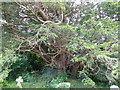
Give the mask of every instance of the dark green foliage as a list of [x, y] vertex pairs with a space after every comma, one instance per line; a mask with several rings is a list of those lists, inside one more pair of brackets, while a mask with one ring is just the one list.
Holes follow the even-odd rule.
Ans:
[[[27, 60], [30, 65], [31, 66], [33, 70], [39, 71], [43, 69], [42, 67], [46, 66], [45, 65], [45, 64], [41, 57], [38, 56], [34, 54], [30, 53], [25, 53], [25, 56], [27, 56], [28, 60]], [[32, 71], [31, 68], [30, 70]]]
[[22, 76], [22, 73], [30, 72], [32, 69], [32, 65], [30, 63], [30, 61], [29, 61], [27, 56], [25, 55], [18, 55], [16, 59], [16, 61], [11, 67], [12, 70], [9, 74], [10, 78], [9, 76], [9, 79], [14, 79], [14, 80], [20, 76]]
[[40, 76], [41, 80], [41, 81], [45, 81], [47, 85], [49, 82], [50, 84], [50, 81], [54, 78], [58, 76], [58, 72], [57, 69], [48, 67], [44, 67], [41, 72], [40, 70], [40, 73], [43, 75]]
[[14, 80], [20, 76], [24, 77], [22, 78], [26, 80], [24, 81], [27, 81], [31, 78], [31, 79], [33, 78], [29, 76], [31, 75], [30, 71], [31, 73], [34, 69], [35, 70], [39, 72], [43, 67], [44, 66], [44, 62], [42, 62], [42, 59], [34, 54], [28, 53], [23, 54], [25, 53], [21, 54], [18, 54], [16, 60], [16, 61], [10, 68], [12, 69], [10, 73], [9, 74], [9, 79], [13, 79]]

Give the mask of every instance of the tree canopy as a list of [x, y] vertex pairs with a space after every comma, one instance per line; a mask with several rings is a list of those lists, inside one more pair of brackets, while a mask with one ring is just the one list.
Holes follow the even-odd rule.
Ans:
[[[73, 2], [40, 2], [4, 2], [2, 5], [2, 16], [5, 22], [2, 25], [3, 29], [3, 52], [5, 48], [11, 49], [17, 52], [27, 53], [28, 52], [36, 55], [42, 59], [42, 62], [45, 62], [46, 65], [52, 67], [56, 67], [60, 73], [61, 72], [64, 71], [64, 72], [79, 73], [79, 76], [83, 75], [91, 80], [96, 80], [114, 82], [118, 79], [118, 71], [117, 67], [118, 61], [118, 27], [119, 19], [118, 2], [103, 2], [95, 4], [89, 2], [85, 3], [77, 4]], [[105, 75], [100, 79], [100, 75]], [[83, 82], [86, 80], [84, 78]]]

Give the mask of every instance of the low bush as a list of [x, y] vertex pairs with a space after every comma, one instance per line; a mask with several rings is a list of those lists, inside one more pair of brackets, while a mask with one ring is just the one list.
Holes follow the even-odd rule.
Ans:
[[27, 76], [29, 76], [29, 73], [32, 69], [32, 64], [31, 66], [30, 61], [27, 56], [22, 54], [23, 55], [17, 55], [16, 62], [13, 64], [12, 64], [10, 68], [11, 68], [11, 72], [9, 74], [9, 79], [8, 77], [9, 80], [12, 79], [14, 80], [20, 76], [26, 77], [24, 78], [26, 81]]
[[3, 52], [5, 53], [0, 54], [0, 87], [4, 86], [2, 85], [6, 83], [5, 82], [4, 80], [8, 77], [8, 75], [11, 70], [10, 66], [16, 61], [16, 56], [14, 55], [14, 51], [10, 50], [7, 50], [7, 49]]

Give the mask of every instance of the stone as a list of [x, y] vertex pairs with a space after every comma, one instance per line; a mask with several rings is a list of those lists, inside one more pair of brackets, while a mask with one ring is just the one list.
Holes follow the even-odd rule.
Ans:
[[110, 90], [119, 90], [119, 87], [116, 85], [112, 85], [111, 87], [110, 85]]
[[22, 84], [23, 80], [21, 76], [20, 76], [16, 79], [17, 85], [19, 88], [22, 88], [21, 82]]
[[70, 85], [72, 85], [68, 82], [64, 82], [60, 83], [56, 86], [59, 88], [70, 88]]

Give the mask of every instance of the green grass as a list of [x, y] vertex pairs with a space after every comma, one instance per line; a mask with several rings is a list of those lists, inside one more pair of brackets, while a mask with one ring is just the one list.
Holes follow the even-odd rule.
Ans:
[[[23, 88], [45, 88], [45, 83], [41, 82], [23, 82], [22, 85]], [[12, 82], [7, 82], [9, 83], [2, 88], [20, 88], [17, 86], [15, 81], [10, 81]]]
[[82, 85], [84, 84], [79, 81], [75, 79], [75, 80], [70, 79], [68, 80], [71, 84], [71, 88], [88, 88], [88, 86]]
[[[91, 86], [85, 85], [83, 83], [82, 84], [80, 80], [74, 79], [70, 79], [67, 81], [71, 83], [71, 88], [91, 88]], [[98, 88], [108, 88], [109, 86], [104, 83], [96, 83], [95, 87]]]
[[[23, 82], [22, 85], [23, 88], [50, 88], [45, 86], [47, 85], [43, 82]], [[68, 81], [71, 83], [71, 88], [91, 88], [91, 87], [84, 85], [82, 84], [84, 83], [79, 82], [81, 81], [69, 79]], [[8, 84], [2, 88], [19, 88], [16, 84], [16, 82], [14, 81], [10, 81], [12, 82], [8, 82]], [[107, 88], [108, 86], [104, 84], [100, 83], [95, 86], [98, 88]]]
[[[50, 87], [51, 82], [50, 84], [51, 80], [50, 78], [54, 79], [52, 77], [44, 75], [40, 76], [42, 75], [37, 75], [39, 76], [34, 76], [34, 78], [33, 78], [30, 76], [28, 76], [32, 78], [28, 78], [31, 80], [25, 81], [25, 79], [23, 83], [21, 83], [23, 88], [50, 88], [51, 86]], [[80, 80], [76, 79], [69, 79], [71, 78], [68, 79], [64, 82], [70, 82], [71, 84], [71, 88], [90, 88], [92, 87], [83, 84]], [[3, 88], [20, 88], [15, 84], [17, 84], [16, 81], [11, 79], [11, 80], [3, 82], [5, 83]], [[109, 86], [104, 83], [99, 83], [101, 82], [97, 83], [96, 83], [95, 87], [98, 88], [108, 88]]]

